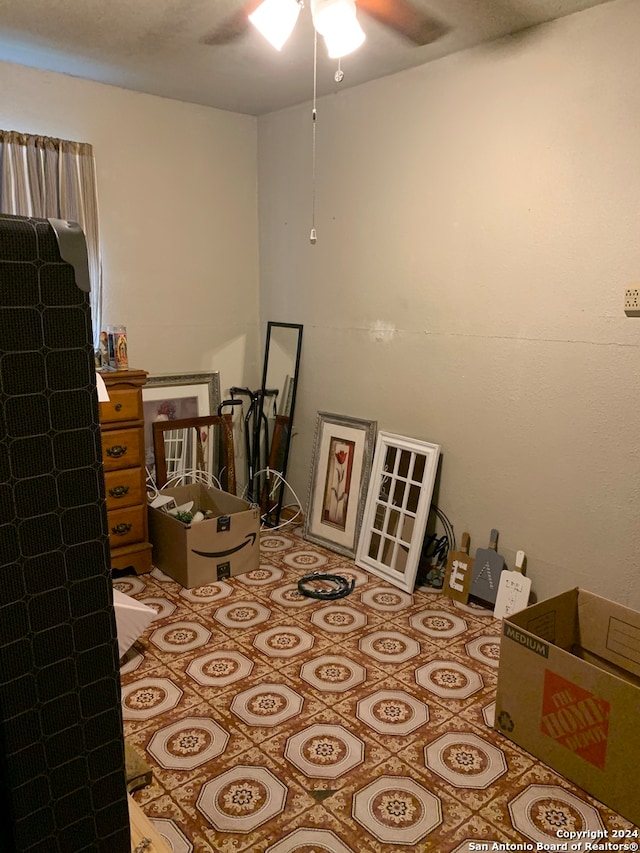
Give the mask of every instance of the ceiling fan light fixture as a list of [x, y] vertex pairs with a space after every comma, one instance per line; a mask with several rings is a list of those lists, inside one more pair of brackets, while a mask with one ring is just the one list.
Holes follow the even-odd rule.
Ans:
[[297, 0], [264, 0], [248, 18], [262, 35], [279, 51], [290, 36], [297, 21], [301, 7]]
[[328, 33], [324, 35], [324, 38], [330, 58], [341, 58], [351, 53], [359, 47], [365, 40], [365, 34], [356, 20], [350, 28], [346, 27], [335, 33]]
[[312, 0], [311, 5], [312, 16], [315, 29], [324, 37], [329, 56], [333, 58], [340, 58], [352, 52], [360, 46], [365, 40], [365, 35], [356, 17], [356, 6], [354, 0]]

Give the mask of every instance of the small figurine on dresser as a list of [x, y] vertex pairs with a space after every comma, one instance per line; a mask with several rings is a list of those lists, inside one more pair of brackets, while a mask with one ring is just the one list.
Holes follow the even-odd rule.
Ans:
[[100, 336], [99, 343], [100, 365], [102, 367], [107, 367], [109, 364], [109, 354], [108, 335], [106, 331], [101, 331]]
[[110, 325], [107, 329], [107, 362], [109, 366], [117, 370], [128, 370], [128, 362], [127, 339], [126, 327], [122, 325]]

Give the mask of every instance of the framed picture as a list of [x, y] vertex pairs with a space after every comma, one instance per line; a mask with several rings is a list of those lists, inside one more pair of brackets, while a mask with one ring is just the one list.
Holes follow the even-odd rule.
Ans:
[[361, 525], [368, 485], [377, 425], [375, 421], [355, 418], [318, 411], [317, 416], [311, 470], [308, 505], [304, 528], [304, 538], [349, 557], [354, 557]]
[[371, 475], [355, 560], [357, 565], [408, 592], [413, 592], [440, 456], [440, 445], [379, 431], [377, 438]]
[[182, 374], [163, 376], [148, 376], [146, 385], [142, 389], [145, 430], [145, 459], [147, 467], [153, 473], [155, 463], [154, 456], [152, 422], [157, 421], [167, 421], [216, 414], [220, 401], [220, 381], [218, 372], [206, 373]]

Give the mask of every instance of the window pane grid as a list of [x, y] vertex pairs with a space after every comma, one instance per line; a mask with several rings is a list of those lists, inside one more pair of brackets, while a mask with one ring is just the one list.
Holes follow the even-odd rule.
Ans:
[[372, 475], [378, 482], [369, 492], [360, 541], [355, 563], [408, 590], [413, 587], [437, 469], [440, 446], [418, 440], [381, 432], [378, 437]]

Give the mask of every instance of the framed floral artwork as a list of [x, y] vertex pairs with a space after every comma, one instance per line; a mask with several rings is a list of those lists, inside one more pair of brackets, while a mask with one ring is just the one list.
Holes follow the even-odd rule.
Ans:
[[145, 459], [147, 467], [153, 472], [154, 462], [152, 423], [156, 421], [167, 421], [216, 414], [220, 401], [220, 381], [218, 372], [206, 373], [182, 374], [163, 376], [148, 376], [146, 384], [142, 390], [145, 430]]
[[376, 421], [362, 419], [322, 412], [317, 412], [308, 501], [304, 527], [304, 538], [351, 558], [355, 556], [367, 491], [377, 427]]

